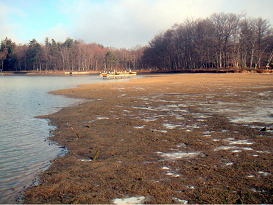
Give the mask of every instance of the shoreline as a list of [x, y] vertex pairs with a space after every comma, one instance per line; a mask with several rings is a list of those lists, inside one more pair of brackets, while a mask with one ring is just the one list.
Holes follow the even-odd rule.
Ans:
[[[179, 74], [192, 73], [223, 73], [254, 73], [271, 74], [273, 73], [273, 69], [260, 68], [258, 69], [246, 69], [230, 68], [222, 69], [212, 68], [209, 68], [205, 69], [194, 69], [192, 70], [188, 69], [166, 70], [134, 70], [139, 74], [137, 75], [162, 74], [176, 74], [181, 73]], [[6, 75], [25, 76], [23, 75], [32, 76], [40, 76], [71, 75], [98, 75], [103, 72], [104, 72], [104, 70], [90, 71], [54, 71], [50, 70], [48, 71], [4, 71], [0, 72], [0, 75], [4, 76]]]
[[[246, 123], [250, 126], [230, 122], [228, 115], [210, 111], [214, 109], [214, 105], [223, 105], [220, 103], [245, 103], [251, 98], [257, 97], [265, 100], [272, 100], [273, 96], [257, 96], [252, 94], [270, 92], [273, 86], [272, 75], [252, 74], [170, 74], [138, 79], [132, 79], [128, 82], [83, 85], [77, 88], [55, 91], [51, 93], [66, 95], [71, 97], [92, 99], [93, 100], [73, 107], [68, 107], [48, 116], [52, 125], [57, 126], [52, 140], [66, 147], [69, 151], [65, 156], [56, 158], [50, 168], [40, 175], [41, 185], [28, 188], [25, 192], [25, 203], [112, 203], [114, 199], [130, 197], [144, 197], [146, 203], [181, 203], [186, 201], [190, 203], [272, 203], [270, 196], [273, 184], [272, 153], [267, 151], [272, 150], [272, 132], [261, 132], [259, 128], [267, 126], [273, 127], [273, 123]], [[97, 154], [98, 159], [92, 161]]]

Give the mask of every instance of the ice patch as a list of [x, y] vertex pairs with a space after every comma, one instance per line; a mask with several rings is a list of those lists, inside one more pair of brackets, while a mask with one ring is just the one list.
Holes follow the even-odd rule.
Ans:
[[220, 146], [216, 148], [215, 147], [214, 151], [225, 150], [235, 149], [239, 149], [239, 147], [233, 146]]
[[183, 200], [175, 197], [172, 197], [177, 203], [182, 204], [188, 204], [188, 201], [187, 200]]
[[80, 159], [77, 161], [88, 162], [92, 161], [92, 159]]
[[172, 108], [176, 108], [180, 105], [176, 104], [172, 104], [174, 105], [167, 105], [166, 107]]
[[145, 201], [145, 197], [143, 196], [139, 196], [141, 197], [134, 197], [119, 199], [121, 198], [114, 199], [113, 202], [115, 204], [140, 204], [144, 202]]
[[134, 128], [138, 129], [142, 129], [147, 125], [144, 125], [140, 126], [134, 126]]
[[175, 125], [166, 123], [162, 125], [168, 129], [176, 129], [174, 128], [179, 127], [182, 125]]
[[238, 140], [236, 141], [230, 141], [229, 144], [240, 144], [249, 145], [254, 143], [252, 142], [247, 141], [249, 140]]
[[98, 120], [111, 119], [108, 117], [97, 117]]
[[271, 175], [271, 173], [262, 171], [258, 171], [258, 173], [263, 175], [266, 176]]
[[162, 168], [162, 169], [167, 170], [171, 169], [165, 166], [163, 167]]
[[127, 110], [123, 110], [123, 112], [131, 113], [132, 111]]
[[147, 119], [142, 119], [143, 121], [148, 122], [152, 122], [157, 120], [157, 118], [145, 118]]
[[271, 95], [272, 97], [272, 91], [266, 91], [258, 94], [259, 96], [268, 97]]
[[253, 150], [253, 148], [249, 147], [244, 147], [241, 149], [246, 150]]
[[241, 152], [241, 150], [247, 150], [249, 151], [254, 149], [250, 147], [244, 147], [230, 146], [220, 146], [216, 148], [215, 147], [214, 151], [225, 150], [234, 150], [231, 152]]
[[199, 155], [202, 152], [180, 152], [168, 153], [156, 152], [159, 154], [163, 157], [169, 159], [167, 160], [171, 160], [184, 159], [182, 158], [186, 159], [193, 158]]
[[187, 186], [187, 188], [191, 189], [195, 189], [195, 187], [193, 186]]
[[180, 177], [181, 175], [180, 174], [176, 174], [171, 172], [167, 172], [166, 175], [174, 177]]
[[157, 132], [167, 133], [169, 131], [165, 130], [162, 130], [152, 129], [152, 131], [159, 131]]

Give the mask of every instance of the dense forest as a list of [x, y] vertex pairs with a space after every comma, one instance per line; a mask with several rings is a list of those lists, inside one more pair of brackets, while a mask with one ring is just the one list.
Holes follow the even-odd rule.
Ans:
[[172, 28], [158, 34], [151, 40], [147, 46], [137, 46], [131, 49], [121, 49], [105, 47], [97, 43], [91, 43], [87, 44], [80, 40], [75, 40], [68, 38], [63, 42], [57, 42], [53, 39], [46, 38], [44, 43], [42, 44], [33, 39], [28, 44], [18, 45], [8, 38], [1, 41], [0, 54], [0, 71], [27, 71], [32, 70], [47, 71], [51, 70], [58, 71], [96, 71], [117, 69], [122, 70], [134, 69], [175, 70], [212, 69], [223, 69], [227, 68], [244, 69], [272, 68], [273, 46], [273, 32], [271, 26], [268, 21], [261, 18], [247, 18], [245, 14], [222, 13], [216, 13], [205, 19], [188, 19], [180, 24], [175, 24]]
[[144, 48], [138, 47], [129, 50], [125, 49], [106, 48], [102, 45], [95, 43], [87, 44], [80, 40], [75, 40], [68, 38], [63, 42], [57, 42], [52, 38], [50, 42], [47, 37], [44, 44], [40, 44], [34, 39], [30, 41], [28, 45], [18, 45], [10, 39], [7, 38], [1, 41], [0, 57], [1, 62], [0, 71], [27, 71], [32, 70], [47, 71], [51, 70], [58, 71], [94, 71], [117, 68], [126, 70], [129, 69], [138, 69], [140, 60]]
[[268, 21], [261, 18], [246, 18], [244, 14], [222, 13], [218, 13], [210, 16], [210, 18], [193, 20], [188, 19], [181, 24], [177, 24], [168, 30], [155, 36], [144, 51], [142, 60], [144, 65], [164, 69], [176, 70], [179, 69], [207, 69], [211, 68], [220, 69], [230, 68], [239, 69], [247, 69], [268, 68], [273, 66], [272, 62], [273, 50], [273, 41], [272, 28]]

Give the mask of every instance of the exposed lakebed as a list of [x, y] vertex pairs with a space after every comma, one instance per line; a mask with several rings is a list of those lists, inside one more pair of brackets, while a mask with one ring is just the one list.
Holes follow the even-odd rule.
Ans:
[[[50, 168], [40, 176], [43, 181], [41, 185], [29, 189], [26, 193], [26, 202], [35, 203], [166, 203], [272, 203], [272, 131], [272, 76], [268, 76], [256, 74], [184, 74], [147, 78], [122, 84], [91, 85], [75, 89], [56, 92], [77, 97], [82, 95], [93, 100], [72, 108], [67, 108], [49, 117], [58, 128], [54, 133], [53, 139], [67, 147], [71, 151], [63, 157], [57, 159]], [[92, 159], [98, 150], [101, 150], [98, 159], [94, 161]], [[71, 126], [77, 133], [71, 132]]]

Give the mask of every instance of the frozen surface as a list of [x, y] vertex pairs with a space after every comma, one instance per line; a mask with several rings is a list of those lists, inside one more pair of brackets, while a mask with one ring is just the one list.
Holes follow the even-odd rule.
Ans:
[[134, 197], [119, 199], [121, 198], [114, 199], [113, 202], [115, 204], [140, 204], [144, 202], [145, 198], [144, 196], [139, 196], [141, 197]]
[[170, 160], [174, 160], [186, 158], [186, 159], [193, 158], [199, 155], [201, 153], [199, 152], [178, 152], [168, 153], [156, 152], [159, 154], [164, 158]]

